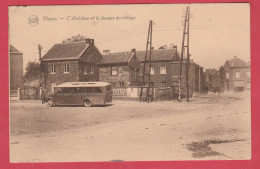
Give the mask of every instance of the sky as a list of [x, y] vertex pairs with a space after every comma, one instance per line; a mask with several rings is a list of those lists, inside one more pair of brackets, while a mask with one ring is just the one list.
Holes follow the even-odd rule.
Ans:
[[[208, 68], [218, 68], [225, 63], [225, 61], [231, 59], [235, 56], [247, 62], [250, 61], [250, 3], [220, 3], [216, 4], [212, 3], [207, 4], [150, 4], [128, 5], [80, 5], [58, 6], [15, 6], [9, 7], [9, 43], [23, 53], [24, 63], [24, 69], [29, 61], [38, 61], [38, 44], [42, 44], [42, 56], [56, 43], [62, 43], [63, 40], [79, 34], [94, 39], [96, 47], [101, 51], [108, 50], [115, 52], [129, 51], [134, 48], [137, 50], [145, 50], [149, 23], [149, 19], [154, 22], [153, 28], [152, 45], [156, 49], [163, 45], [175, 44], [180, 52], [183, 33], [183, 19], [187, 5], [189, 5], [191, 14], [190, 25], [190, 48], [191, 58], [205, 69]], [[33, 16], [37, 16], [39, 22], [36, 24], [29, 24], [29, 19]], [[75, 18], [84, 17], [84, 20], [74, 19], [71, 18]]]

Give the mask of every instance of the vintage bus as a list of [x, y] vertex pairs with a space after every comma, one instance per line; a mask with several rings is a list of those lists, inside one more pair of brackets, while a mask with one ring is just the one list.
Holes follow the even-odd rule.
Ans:
[[45, 98], [46, 104], [49, 107], [57, 105], [82, 105], [86, 107], [89, 107], [93, 105], [99, 105], [103, 104], [103, 105], [109, 102], [112, 102], [112, 91], [111, 86], [109, 83], [103, 82], [67, 82], [54, 87], [54, 92]]

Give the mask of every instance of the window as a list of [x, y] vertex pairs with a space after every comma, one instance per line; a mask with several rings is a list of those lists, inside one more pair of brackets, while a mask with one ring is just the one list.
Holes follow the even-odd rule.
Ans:
[[154, 75], [154, 68], [155, 67], [151, 66], [150, 73], [152, 75]]
[[95, 94], [96, 93], [101, 93], [102, 92], [101, 89], [102, 88], [96, 87], [94, 89]]
[[62, 88], [62, 93], [70, 93], [70, 88]]
[[124, 87], [124, 82], [119, 82], [118, 85], [120, 87]]
[[166, 66], [160, 66], [160, 74], [166, 74]]
[[236, 79], [239, 79], [240, 77], [240, 72], [236, 72]]
[[112, 75], [117, 75], [118, 73], [117, 67], [112, 67]]
[[246, 73], [247, 77], [247, 78], [251, 78], [251, 74], [250, 71]]
[[86, 87], [86, 92], [89, 93], [93, 92], [93, 88], [92, 87], [88, 87], [87, 89]]
[[229, 79], [229, 72], [227, 72], [226, 75], [226, 79]]
[[56, 69], [55, 65], [51, 65], [51, 74], [56, 74]]
[[77, 88], [70, 88], [70, 93], [77, 93]]
[[65, 64], [64, 67], [64, 73], [69, 73], [69, 64]]
[[85, 88], [83, 87], [79, 87], [78, 89], [77, 87], [77, 92], [80, 93], [84, 93], [85, 92]]

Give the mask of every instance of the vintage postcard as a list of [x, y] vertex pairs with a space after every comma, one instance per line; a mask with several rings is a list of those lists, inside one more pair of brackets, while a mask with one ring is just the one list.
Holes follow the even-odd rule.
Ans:
[[109, 5], [9, 6], [9, 55], [10, 107], [10, 163], [47, 162], [89, 162], [112, 161], [172, 161], [195, 160], [251, 160], [251, 85], [250, 42], [250, 3], [215, 3], [195, 4], [145, 4]]

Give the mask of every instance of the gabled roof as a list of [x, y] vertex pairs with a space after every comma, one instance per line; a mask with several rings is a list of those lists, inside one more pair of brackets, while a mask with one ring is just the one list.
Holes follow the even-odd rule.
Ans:
[[228, 63], [229, 66], [232, 67], [243, 67], [250, 66], [249, 63], [246, 62], [236, 57], [232, 58], [234, 59], [228, 60], [225, 62]]
[[21, 52], [12, 45], [10, 43], [10, 50], [9, 48], [10, 52], [11, 53], [18, 53], [23, 54]]
[[85, 42], [73, 42], [69, 43], [56, 44], [43, 56], [42, 60], [56, 60], [73, 59], [79, 59], [79, 58], [84, 51], [88, 48], [89, 44]]
[[[159, 49], [157, 50], [153, 49], [152, 52], [151, 60], [154, 61], [172, 61], [174, 56], [176, 52], [176, 49]], [[139, 61], [143, 61], [145, 60], [145, 56], [146, 52], [145, 50], [143, 51], [138, 51], [137, 50], [136, 55], [139, 60]], [[149, 60], [149, 52], [148, 50], [147, 56], [147, 60]]]
[[99, 63], [100, 65], [107, 64], [123, 63], [127, 63], [129, 62], [131, 58], [134, 54], [133, 52], [121, 52], [117, 53], [113, 53], [106, 55], [104, 55], [102, 59]]

